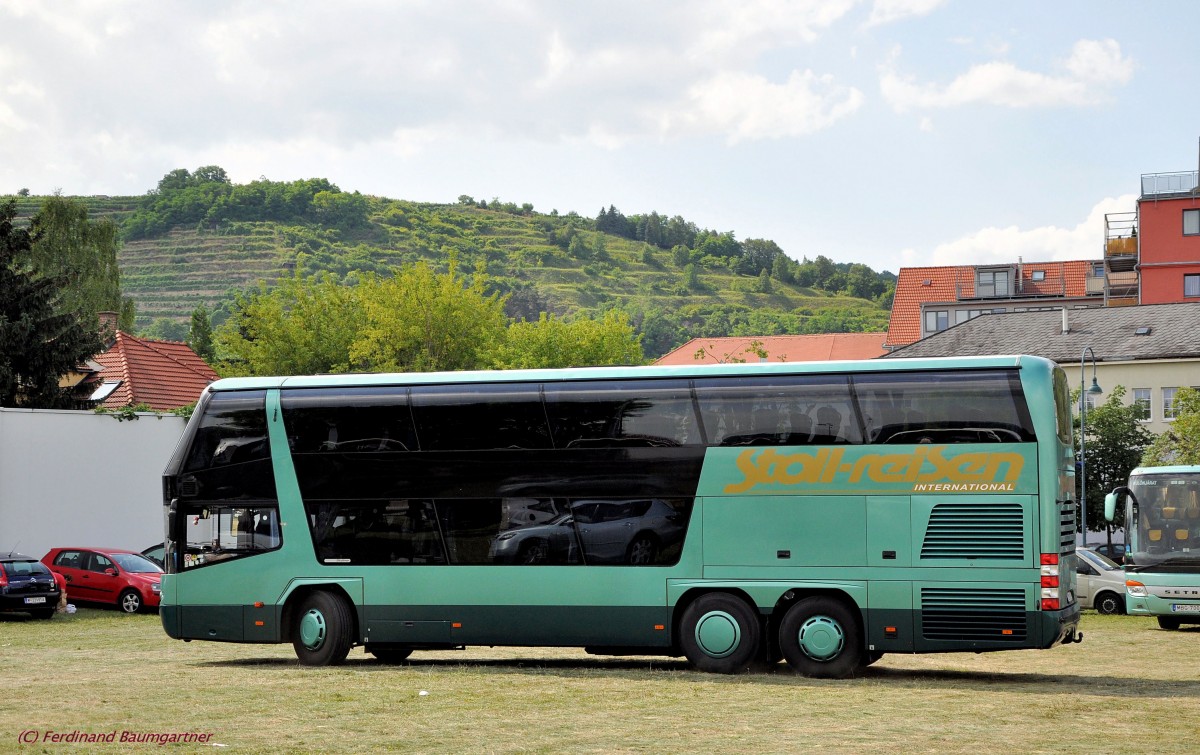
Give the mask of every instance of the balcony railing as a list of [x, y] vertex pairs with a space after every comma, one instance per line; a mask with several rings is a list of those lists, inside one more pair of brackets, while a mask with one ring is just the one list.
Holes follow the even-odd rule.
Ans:
[[1187, 171], [1183, 172], [1143, 174], [1141, 178], [1141, 192], [1143, 197], [1193, 193], [1197, 190], [1200, 171]]

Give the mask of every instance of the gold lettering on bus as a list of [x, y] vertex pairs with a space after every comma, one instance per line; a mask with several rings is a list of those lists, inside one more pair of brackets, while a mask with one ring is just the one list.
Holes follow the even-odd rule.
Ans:
[[782, 454], [773, 449], [746, 449], [735, 458], [735, 465], [744, 478], [725, 487], [725, 494], [742, 493], [758, 485], [790, 485], [828, 483], [856, 484], [865, 481], [886, 484], [909, 484], [915, 492], [993, 492], [1014, 490], [1024, 466], [1024, 456], [1014, 452], [976, 452], [945, 456], [947, 446], [923, 446], [907, 454], [865, 454], [852, 463], [842, 463], [846, 449], [822, 449], [814, 453]]

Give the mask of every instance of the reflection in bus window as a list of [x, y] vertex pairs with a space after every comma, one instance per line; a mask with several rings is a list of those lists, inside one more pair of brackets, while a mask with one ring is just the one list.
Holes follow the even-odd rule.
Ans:
[[186, 542], [183, 561], [185, 569], [221, 561], [255, 554], [279, 548], [282, 542], [277, 509], [273, 507], [243, 507], [209, 504], [187, 507], [181, 512], [186, 520]]

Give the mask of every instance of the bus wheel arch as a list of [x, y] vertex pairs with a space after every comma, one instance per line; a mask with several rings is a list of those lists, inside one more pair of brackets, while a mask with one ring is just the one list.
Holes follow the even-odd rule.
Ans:
[[781, 602], [775, 615], [779, 617], [777, 635], [780, 650], [791, 668], [801, 675], [819, 678], [844, 678], [852, 675], [865, 665], [866, 653], [863, 638], [863, 624], [861, 612], [850, 597], [835, 591], [825, 591], [787, 598]]
[[745, 671], [758, 659], [763, 639], [762, 621], [756, 606], [750, 598], [739, 591], [717, 591], [698, 592], [684, 605], [676, 623], [677, 629], [676, 643], [691, 664], [699, 670], [715, 673], [733, 674]]
[[285, 630], [285, 640], [291, 640], [300, 663], [314, 666], [337, 665], [344, 661], [357, 636], [357, 625], [354, 607], [348, 595], [337, 585], [307, 587], [292, 594], [285, 605], [281, 622]]

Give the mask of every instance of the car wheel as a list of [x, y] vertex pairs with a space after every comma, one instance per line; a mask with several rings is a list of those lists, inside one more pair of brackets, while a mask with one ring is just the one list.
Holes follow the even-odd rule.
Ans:
[[518, 563], [528, 565], [546, 563], [549, 559], [549, 545], [547, 541], [543, 540], [533, 540], [522, 545], [518, 557]]
[[649, 535], [643, 534], [637, 536], [630, 544], [627, 550], [627, 563], [635, 565], [645, 565], [654, 563], [657, 551], [657, 546], [653, 537]]
[[344, 599], [325, 591], [316, 591], [303, 598], [296, 613], [292, 629], [293, 647], [300, 662], [305, 665], [315, 666], [338, 665], [344, 661], [353, 642], [353, 617], [349, 606]]
[[680, 627], [680, 644], [687, 659], [696, 669], [714, 673], [732, 674], [746, 671], [759, 654], [761, 628], [756, 610], [741, 599], [725, 593], [711, 593], [699, 597], [684, 611]]
[[1111, 592], [1104, 592], [1095, 600], [1095, 608], [1099, 614], [1112, 615], [1122, 614], [1126, 611], [1123, 597]]
[[121, 611], [127, 614], [136, 614], [141, 610], [143, 603], [141, 595], [135, 590], [131, 589], [127, 589], [120, 594], [117, 604]]
[[779, 629], [779, 645], [788, 663], [794, 671], [804, 676], [824, 678], [842, 678], [852, 675], [862, 664], [863, 651], [858, 624], [851, 610], [841, 601], [826, 596], [815, 596], [796, 602], [785, 615]]
[[374, 647], [367, 645], [367, 652], [376, 658], [381, 663], [394, 665], [403, 662], [410, 656], [413, 651], [411, 647], [407, 646], [389, 645]]
[[1159, 616], [1157, 620], [1159, 627], [1165, 630], [1178, 630], [1182, 622], [1179, 619], [1165, 616]]

